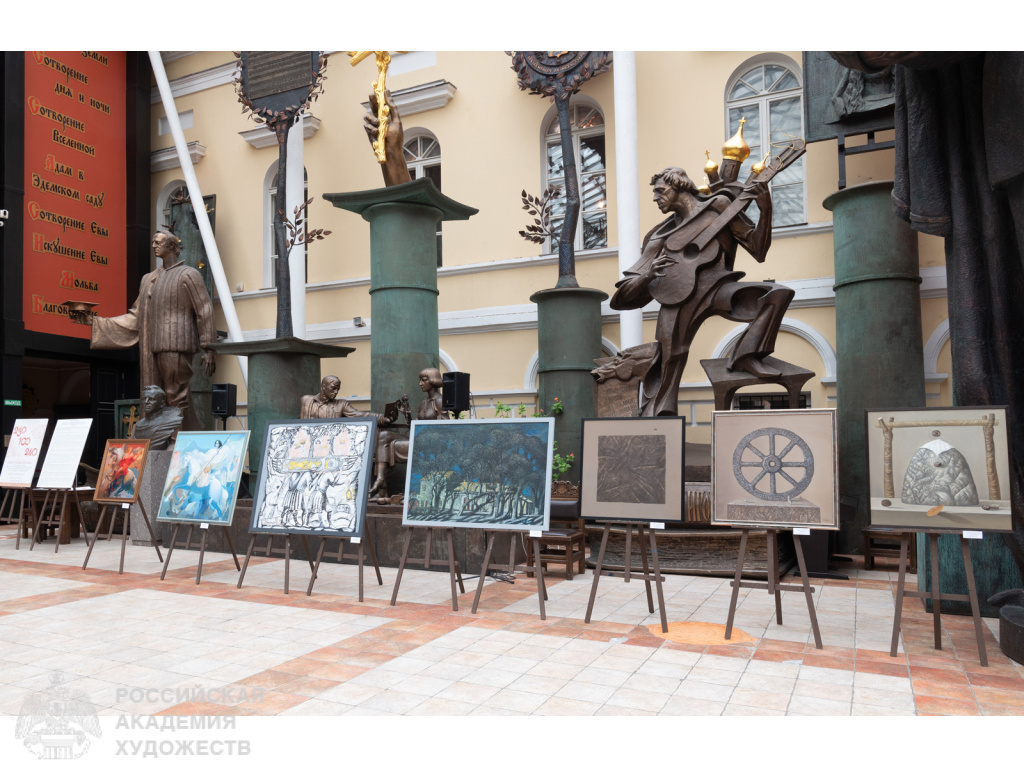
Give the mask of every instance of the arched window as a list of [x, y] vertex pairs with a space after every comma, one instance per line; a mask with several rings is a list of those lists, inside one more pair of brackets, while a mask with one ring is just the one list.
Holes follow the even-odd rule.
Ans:
[[156, 231], [166, 231], [171, 223], [171, 201], [179, 190], [187, 189], [186, 183], [182, 180], [174, 180], [166, 185], [161, 190], [157, 196], [156, 211]]
[[[727, 126], [726, 137], [732, 136], [738, 130], [741, 118], [746, 118], [743, 135], [752, 150], [741, 169], [739, 179], [748, 177], [750, 166], [761, 160], [773, 145], [784, 145], [790, 137], [803, 137], [802, 86], [799, 69], [777, 57], [758, 63], [748, 62], [737, 70], [729, 82], [726, 92]], [[801, 158], [772, 180], [773, 226], [778, 227], [806, 223], [805, 158]], [[756, 206], [749, 206], [746, 214], [756, 221], [758, 213]]]
[[[577, 227], [575, 247], [583, 250], [607, 247], [607, 200], [605, 122], [600, 108], [580, 99], [569, 105], [573, 148], [577, 170], [577, 180], [579, 188], [581, 217]], [[543, 190], [551, 186], [561, 189], [562, 194], [551, 203], [551, 240], [548, 251], [555, 252], [565, 217], [565, 186], [560, 127], [556, 112], [548, 122], [545, 133], [545, 166]]]
[[[404, 146], [404, 155], [410, 175], [413, 180], [425, 177], [430, 179], [441, 192], [441, 152], [438, 140], [430, 133], [422, 129], [411, 129], [406, 131], [406, 140]], [[441, 223], [438, 222], [436, 231], [437, 253], [437, 266], [442, 267], [442, 234]]]
[[[277, 206], [277, 160], [269, 168], [265, 181], [264, 214], [264, 288], [276, 288], [278, 254], [276, 240], [274, 236], [274, 223]], [[308, 173], [304, 170], [304, 184], [303, 199], [308, 199]], [[308, 251], [307, 253], [306, 274], [308, 274]], [[291, 215], [291, 211], [286, 211], [286, 215]]]

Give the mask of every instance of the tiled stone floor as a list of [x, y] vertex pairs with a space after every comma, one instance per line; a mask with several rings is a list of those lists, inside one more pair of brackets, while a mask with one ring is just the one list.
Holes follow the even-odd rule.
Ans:
[[[451, 610], [447, 572], [406, 571], [396, 607], [389, 606], [396, 570], [383, 568], [384, 585], [378, 587], [371, 567], [365, 571], [366, 602], [357, 602], [357, 567], [325, 561], [312, 597], [305, 596], [309, 568], [293, 560], [291, 594], [282, 594], [283, 562], [255, 557], [241, 590], [229, 556], [207, 554], [202, 584], [194, 583], [197, 553], [176, 550], [165, 582], [153, 548], [128, 546], [124, 575], [118, 575], [119, 543], [99, 541], [87, 571], [81, 568], [86, 546], [80, 540], [53, 553], [52, 544], [15, 550], [12, 527], [0, 530], [0, 714], [18, 714], [25, 698], [47, 687], [55, 670], [105, 714], [149, 714], [424, 715], [1024, 715], [1023, 669], [1003, 656], [993, 634], [998, 622], [985, 620], [990, 667], [980, 667], [970, 617], [943, 617], [943, 651], [932, 647], [932, 620], [917, 599], [905, 601], [901, 650], [895, 659], [888, 654], [894, 607], [895, 573], [848, 570], [849, 581], [815, 579], [815, 600], [825, 648], [814, 648], [803, 594], [783, 593], [783, 626], [775, 623], [773, 599], [763, 590], [742, 590], [736, 625], [755, 638], [749, 643], [704, 647], [664, 641], [646, 629], [659, 621], [648, 612], [642, 583], [603, 577], [592, 623], [583, 623], [593, 572], [566, 581], [550, 573], [546, 621], [540, 621], [534, 582], [520, 573], [514, 585], [487, 580], [478, 614], [469, 614], [476, 580], [468, 578], [458, 613]], [[669, 575], [664, 586], [669, 621], [725, 622], [730, 594], [727, 580]], [[125, 699], [125, 687], [149, 689], [219, 688], [234, 692], [264, 690], [261, 701], [235, 695], [236, 703], [166, 703]]]

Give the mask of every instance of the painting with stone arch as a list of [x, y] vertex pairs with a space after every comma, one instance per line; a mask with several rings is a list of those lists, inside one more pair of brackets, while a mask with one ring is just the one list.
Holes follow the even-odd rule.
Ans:
[[806, 528], [839, 530], [836, 431], [836, 411], [832, 409], [793, 409], [784, 410], [716, 411], [712, 413], [712, 524], [777, 528]]
[[360, 537], [364, 535], [366, 509], [377, 435], [377, 420], [373, 418], [344, 418], [276, 421], [267, 424], [257, 490], [249, 529], [251, 533], [312, 534], [321, 536]]
[[873, 410], [866, 411], [868, 474], [872, 524], [904, 528], [933, 528], [999, 531], [1011, 531], [1009, 442], [1005, 406], [965, 407]]
[[179, 432], [176, 437], [164, 485], [157, 517], [158, 521], [172, 523], [205, 523], [213, 525], [231, 525], [249, 440], [249, 431], [238, 431]]
[[582, 420], [582, 439], [580, 455], [581, 479], [580, 486], [581, 516], [586, 518], [651, 521], [682, 521], [685, 502], [685, 421], [680, 417], [655, 418], [603, 418]]
[[489, 419], [438, 421], [413, 421], [411, 431], [403, 519], [405, 525], [523, 530], [546, 530], [549, 522], [554, 429], [554, 418]]

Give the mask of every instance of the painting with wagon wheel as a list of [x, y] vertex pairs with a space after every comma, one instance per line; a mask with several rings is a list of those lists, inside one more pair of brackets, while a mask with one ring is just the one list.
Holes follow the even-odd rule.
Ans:
[[834, 409], [793, 409], [795, 410], [717, 411], [712, 413], [712, 524], [788, 528], [838, 529], [838, 497], [836, 455], [836, 417]]
[[348, 537], [364, 536], [366, 507], [376, 442], [377, 419], [372, 418], [341, 418], [268, 422], [256, 498], [250, 523], [250, 533], [290, 533]]
[[249, 438], [249, 431], [211, 431], [207, 432], [179, 432], [176, 438], [157, 517], [158, 521], [172, 523], [205, 523], [213, 525], [231, 525]]
[[413, 421], [412, 426], [402, 524], [443, 527], [462, 527], [513, 530], [548, 529], [554, 433], [554, 418], [497, 419], [438, 421]]

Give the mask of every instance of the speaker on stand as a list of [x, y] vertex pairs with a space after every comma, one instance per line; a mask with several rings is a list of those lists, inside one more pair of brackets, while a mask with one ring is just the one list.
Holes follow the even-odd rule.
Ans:
[[470, 410], [470, 374], [466, 372], [455, 371], [442, 373], [442, 406], [444, 410], [454, 412], [456, 420], [462, 412]]
[[213, 416], [218, 417], [222, 419], [222, 427], [226, 432], [226, 425], [227, 419], [236, 416], [237, 404], [237, 387], [233, 384], [228, 383], [226, 384], [212, 384], [211, 412]]

